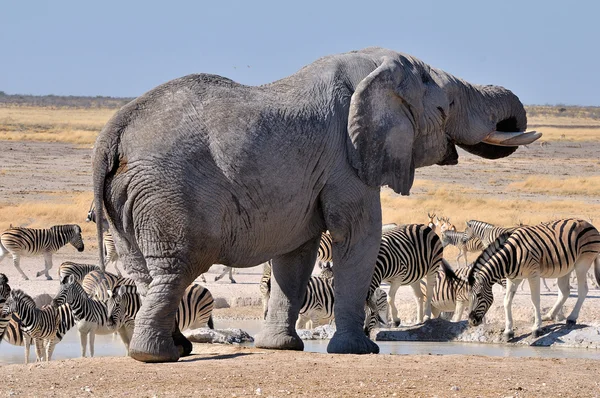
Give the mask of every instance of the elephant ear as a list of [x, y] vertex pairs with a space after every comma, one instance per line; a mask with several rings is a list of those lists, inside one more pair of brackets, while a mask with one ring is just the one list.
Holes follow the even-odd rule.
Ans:
[[415, 135], [415, 119], [409, 108], [409, 104], [402, 92], [403, 88], [408, 86], [402, 64], [386, 56], [382, 64], [360, 82], [351, 98], [348, 123], [348, 130], [352, 144], [350, 159], [352, 166], [357, 170], [359, 178], [366, 184], [372, 187], [389, 186], [397, 193], [408, 195], [413, 184], [415, 167], [413, 156], [413, 146]]

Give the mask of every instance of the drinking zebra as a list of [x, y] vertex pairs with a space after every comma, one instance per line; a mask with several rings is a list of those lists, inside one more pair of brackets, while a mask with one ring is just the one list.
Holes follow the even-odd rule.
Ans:
[[[511, 305], [518, 285], [524, 279], [528, 279], [531, 292], [531, 300], [535, 310], [535, 320], [531, 330], [534, 337], [540, 336], [542, 320], [556, 319], [569, 295], [569, 275], [575, 269], [578, 281], [578, 296], [576, 304], [567, 319], [568, 324], [575, 324], [588, 291], [586, 274], [600, 251], [600, 235], [595, 227], [586, 221], [573, 219], [563, 219], [532, 226], [525, 226], [500, 236], [476, 260], [468, 278], [471, 289], [471, 311], [469, 315], [470, 325], [478, 325], [493, 302], [492, 284], [500, 281], [501, 278], [507, 278], [507, 287], [504, 303], [506, 319], [505, 338], [510, 340], [514, 335]], [[540, 312], [540, 277], [558, 278], [559, 293], [557, 301], [550, 311], [542, 318]]]
[[[118, 276], [122, 276], [121, 272], [117, 265], [117, 262], [119, 257], [116, 248], [113, 236], [109, 231], [109, 224], [106, 218], [102, 216], [102, 226], [103, 231], [107, 231], [103, 238], [103, 243], [105, 259], [105, 266], [112, 263], [114, 266]], [[97, 217], [95, 209], [95, 205], [93, 201], [92, 202], [85, 221], [97, 223]]]
[[465, 266], [468, 266], [468, 262], [467, 255], [468, 252], [478, 252], [483, 250], [484, 248], [483, 244], [480, 239], [474, 236], [469, 239], [465, 241], [464, 238], [464, 234], [465, 233], [451, 230], [447, 230], [442, 233], [442, 243], [443, 247], [450, 245], [457, 247], [459, 251], [456, 261], [458, 266], [460, 257], [464, 257], [465, 262]]
[[52, 305], [55, 307], [65, 304], [70, 304], [80, 336], [82, 357], [86, 357], [86, 349], [89, 341], [90, 356], [94, 357], [94, 343], [96, 334], [110, 334], [117, 331], [126, 348], [127, 354], [129, 349], [129, 345], [133, 332], [133, 325], [122, 325], [118, 324], [111, 327], [107, 325], [108, 317], [107, 307], [104, 302], [88, 297], [82, 286], [75, 281], [75, 277], [71, 275], [61, 284], [59, 292], [53, 300]]
[[13, 264], [25, 281], [29, 279], [25, 273], [20, 269], [20, 256], [30, 256], [43, 255], [45, 260], [45, 269], [36, 273], [36, 278], [44, 273], [48, 281], [52, 279], [48, 272], [52, 265], [52, 255], [68, 243], [72, 244], [80, 253], [84, 250], [84, 245], [81, 234], [81, 228], [77, 225], [72, 224], [68, 225], [60, 225], [54, 226], [48, 229], [34, 229], [18, 227], [11, 227], [0, 235], [0, 262], [9, 252], [13, 257]]
[[[36, 356], [38, 361], [50, 361], [55, 345], [59, 342], [72, 325], [72, 315], [69, 307], [56, 308], [51, 306], [46, 306], [40, 309], [36, 307], [34, 300], [28, 295], [21, 290], [17, 289], [11, 291], [2, 311], [2, 316], [13, 314], [18, 318], [13, 320], [19, 327], [13, 326], [14, 334], [13, 341], [8, 340], [12, 344], [19, 345], [23, 342], [25, 349], [25, 363], [28, 363], [30, 343], [32, 339], [36, 347]], [[18, 335], [17, 329], [22, 330], [22, 336]]]
[[[180, 302], [176, 316], [176, 323], [180, 331], [206, 326], [213, 330], [214, 326], [212, 315], [214, 307], [214, 300], [212, 295], [209, 290], [198, 284], [192, 284], [186, 289]], [[110, 325], [128, 324], [128, 322], [133, 322], [141, 306], [140, 296], [132, 286], [121, 286], [109, 294], [109, 298], [107, 302], [107, 311]]]
[[[390, 283], [390, 288], [388, 294], [388, 302], [392, 320], [395, 326], [399, 326], [400, 321], [395, 303], [395, 296], [400, 286], [410, 285], [413, 290], [417, 307], [416, 323], [422, 323], [425, 317], [429, 318], [431, 314], [431, 300], [435, 283], [437, 269], [442, 264], [443, 248], [439, 237], [431, 228], [422, 224], [410, 224], [400, 226], [393, 230], [383, 233], [369, 292], [366, 300], [372, 306], [371, 296], [384, 280]], [[420, 281], [426, 277], [426, 297], [425, 301], [420, 288]], [[371, 308], [371, 312], [377, 312], [376, 308]]]

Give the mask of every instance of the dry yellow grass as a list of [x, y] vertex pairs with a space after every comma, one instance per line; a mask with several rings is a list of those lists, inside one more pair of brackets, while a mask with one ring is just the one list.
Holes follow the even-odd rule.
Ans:
[[600, 140], [600, 128], [571, 128], [549, 127], [540, 127], [535, 130], [544, 133], [540, 141], [571, 141], [575, 142], [592, 141], [596, 141]]
[[87, 193], [72, 194], [57, 192], [52, 194], [53, 200], [42, 202], [24, 202], [16, 204], [6, 204], [0, 203], [0, 232], [9, 228], [10, 224], [14, 226], [20, 226], [32, 228], [48, 228], [54, 225], [67, 224], [78, 224], [82, 229], [82, 233], [85, 241], [93, 244], [96, 243], [96, 227], [94, 223], [86, 223], [85, 220], [93, 195], [91, 192]]
[[534, 177], [529, 177], [525, 180], [520, 182], [515, 182], [508, 185], [509, 188], [517, 191], [543, 194], [566, 195], [583, 195], [596, 196], [600, 195], [600, 176], [583, 177], [561, 178], [538, 176]]
[[69, 108], [52, 108], [17, 106], [0, 107], [0, 140], [15, 141], [29, 141], [62, 142], [81, 144], [93, 144], [97, 135], [103, 126], [114, 113], [116, 109], [91, 109]]
[[575, 217], [588, 220], [596, 215], [600, 214], [600, 205], [571, 200], [537, 201], [522, 199], [509, 199], [505, 200], [486, 197], [480, 197], [460, 192], [450, 191], [444, 188], [429, 191], [424, 194], [406, 197], [395, 195], [390, 189], [384, 189], [381, 194], [383, 218], [383, 222], [410, 223], [426, 223], [428, 212], [433, 212], [440, 216], [449, 216], [458, 230], [464, 229], [465, 222], [472, 219], [476, 219], [502, 226], [514, 226], [521, 222], [527, 224], [533, 224], [554, 219]]

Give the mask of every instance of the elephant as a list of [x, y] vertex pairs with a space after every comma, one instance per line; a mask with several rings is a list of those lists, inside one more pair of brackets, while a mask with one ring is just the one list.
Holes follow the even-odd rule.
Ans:
[[[526, 132], [526, 112], [518, 97], [504, 87], [472, 85], [411, 56], [383, 48], [366, 49], [322, 57], [290, 76], [262, 86], [247, 86], [214, 74], [192, 74], [164, 83], [126, 104], [106, 123], [95, 142], [93, 158], [93, 185], [96, 210], [105, 213], [120, 257], [128, 274], [135, 279], [143, 300], [128, 354], [136, 360], [147, 362], [175, 361], [191, 352], [191, 345], [173, 325], [178, 304], [187, 286], [214, 263], [246, 268], [273, 259], [273, 280], [268, 315], [254, 345], [261, 348], [303, 350], [303, 344], [294, 327], [317, 254], [321, 232], [328, 230], [333, 238], [336, 332], [326, 347], [329, 353], [378, 353], [379, 347], [362, 333], [365, 302], [380, 242], [382, 223], [380, 188], [386, 185], [401, 195], [409, 195], [417, 167], [458, 164], [456, 145], [487, 160], [505, 157], [542, 136], [538, 132]], [[102, 223], [97, 224], [98, 239], [101, 244]]]

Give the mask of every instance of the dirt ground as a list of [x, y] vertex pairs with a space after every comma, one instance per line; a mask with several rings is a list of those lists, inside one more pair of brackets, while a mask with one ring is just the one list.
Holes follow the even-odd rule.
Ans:
[[[488, 396], [600, 397], [599, 361], [567, 359], [506, 358], [458, 355], [437, 356], [391, 355], [346, 356], [310, 353], [268, 351], [241, 347], [195, 344], [194, 355], [174, 364], [144, 364], [122, 357], [63, 360], [40, 364], [2, 366], [1, 396], [223, 396], [230, 397], [252, 395], [281, 396]], [[57, 201], [56, 192], [91, 192], [91, 148], [65, 144], [0, 142], [0, 206], [22, 202]], [[514, 156], [494, 163], [498, 178], [510, 178], [510, 170], [517, 167], [524, 174], [572, 175], [587, 176], [597, 174], [599, 143], [574, 144], [554, 142], [546, 147], [534, 146], [518, 151]], [[259, 267], [241, 270], [233, 276], [239, 282], [233, 285], [226, 281], [213, 282], [221, 266], [216, 266], [207, 274], [208, 286], [220, 308], [215, 311], [216, 325], [219, 319], [256, 319], [260, 317]], [[469, 178], [474, 186], [489, 189], [489, 194], [501, 197], [507, 193], [494, 186], [487, 186], [489, 174], [480, 178], [482, 165], [479, 159], [461, 152], [462, 172], [458, 174], [448, 167], [433, 167], [418, 170], [418, 177], [449, 182]], [[56, 294], [59, 281], [47, 281], [40, 278], [26, 282], [21, 280], [8, 258], [0, 262], [0, 271], [7, 274], [13, 288], [21, 288], [33, 296], [43, 293]], [[518, 333], [529, 333], [532, 315], [527, 286], [524, 291], [519, 290], [513, 309]], [[600, 323], [600, 291], [591, 289], [580, 315], [579, 323], [594, 324]], [[51, 275], [55, 276], [57, 267], [63, 261], [96, 262], [96, 251], [77, 252], [71, 246], [56, 254]], [[415, 312], [412, 294], [409, 287], [400, 290], [396, 299], [403, 321], [411, 322]], [[488, 316], [499, 329], [503, 327], [502, 291], [497, 289], [495, 303]], [[22, 260], [23, 270], [32, 278], [43, 262], [40, 257]], [[542, 294], [542, 308], [550, 308], [556, 297], [553, 281], [548, 280], [553, 292]], [[572, 296], [566, 303], [567, 313], [576, 300]], [[584, 198], [591, 203], [600, 203], [599, 198]], [[94, 236], [86, 236], [86, 245], [94, 242]], [[537, 157], [547, 158], [541, 163]]]

